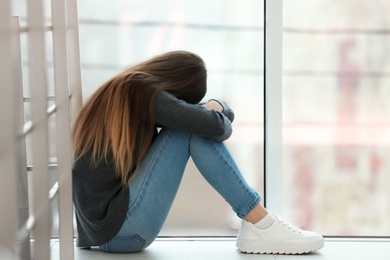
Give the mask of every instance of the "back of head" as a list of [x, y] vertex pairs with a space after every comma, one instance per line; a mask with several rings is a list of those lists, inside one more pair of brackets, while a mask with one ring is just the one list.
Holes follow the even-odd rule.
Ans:
[[167, 92], [189, 103], [199, 103], [206, 93], [207, 89], [207, 72], [203, 60], [196, 54], [186, 51], [172, 51], [154, 57], [128, 69], [130, 73], [134, 73], [141, 72], [144, 76], [144, 80], [149, 81], [158, 88]]

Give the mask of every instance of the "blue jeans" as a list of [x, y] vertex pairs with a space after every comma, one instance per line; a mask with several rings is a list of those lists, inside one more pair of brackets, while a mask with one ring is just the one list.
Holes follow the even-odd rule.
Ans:
[[138, 252], [150, 245], [157, 237], [167, 217], [177, 192], [187, 163], [190, 156], [201, 173], [208, 182], [230, 205], [239, 218], [243, 218], [258, 204], [261, 198], [255, 191], [248, 186], [231, 156], [223, 143], [209, 140], [192, 134], [171, 129], [164, 128], [159, 133], [141, 164], [137, 173], [129, 182], [130, 188], [130, 198], [127, 216], [120, 230], [115, 237], [108, 242], [100, 246], [101, 251], [123, 253]]

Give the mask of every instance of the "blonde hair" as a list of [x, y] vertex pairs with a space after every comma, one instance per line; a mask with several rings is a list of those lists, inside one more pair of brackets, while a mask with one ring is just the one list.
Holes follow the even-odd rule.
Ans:
[[189, 103], [198, 103], [204, 97], [207, 87], [206, 82], [207, 74], [203, 60], [198, 55], [185, 51], [174, 51], [157, 56], [123, 71], [104, 83], [88, 100], [82, 108], [76, 119], [72, 129], [72, 142], [74, 150], [74, 157], [76, 161], [88, 153], [91, 153], [91, 166], [95, 166], [104, 159], [108, 163], [113, 163], [116, 173], [121, 176], [122, 185], [127, 185], [128, 179], [133, 174], [146, 154], [153, 139], [155, 129], [154, 122], [154, 98], [159, 91], [165, 91]]

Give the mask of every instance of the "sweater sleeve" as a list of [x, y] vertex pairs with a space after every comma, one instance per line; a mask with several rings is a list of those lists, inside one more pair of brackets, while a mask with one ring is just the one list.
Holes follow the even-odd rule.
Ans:
[[[223, 141], [229, 138], [232, 133], [232, 129], [231, 122], [234, 117], [233, 111], [223, 102], [224, 111], [222, 113], [212, 110], [208, 110], [200, 104], [189, 104], [164, 91], [160, 91], [156, 96], [154, 101], [155, 119], [156, 124], [163, 127], [167, 127], [187, 132], [217, 141]], [[228, 115], [232, 118], [230, 119], [227, 115]]]
[[217, 102], [223, 107], [223, 111], [222, 113], [229, 118], [230, 122], [233, 122], [234, 120], [234, 113], [232, 109], [228, 106], [226, 102], [218, 99], [210, 99], [215, 101]]

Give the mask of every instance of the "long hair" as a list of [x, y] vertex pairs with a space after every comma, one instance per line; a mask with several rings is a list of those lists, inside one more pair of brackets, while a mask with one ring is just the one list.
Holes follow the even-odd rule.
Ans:
[[95, 166], [102, 160], [113, 164], [116, 172], [121, 178], [122, 185], [126, 185], [129, 178], [133, 174], [146, 154], [153, 139], [155, 130], [154, 121], [154, 98], [158, 92], [165, 91], [189, 103], [195, 104], [201, 101], [206, 93], [207, 87], [206, 82], [207, 74], [203, 60], [198, 55], [185, 51], [172, 51], [155, 57], [124, 70], [103, 84], [87, 101], [82, 108], [76, 119], [72, 129], [72, 140], [75, 162], [86, 154], [91, 152], [91, 163]]

